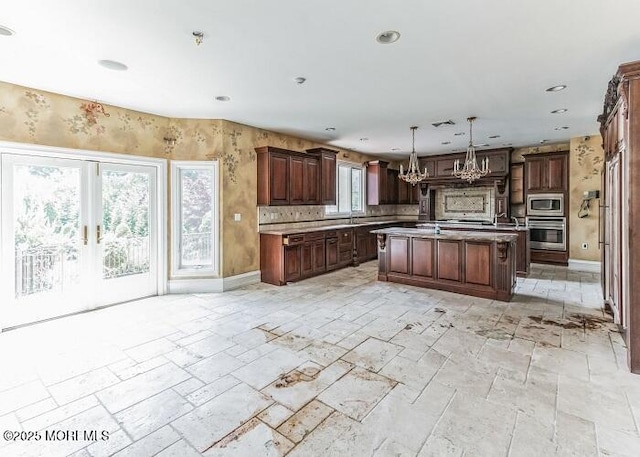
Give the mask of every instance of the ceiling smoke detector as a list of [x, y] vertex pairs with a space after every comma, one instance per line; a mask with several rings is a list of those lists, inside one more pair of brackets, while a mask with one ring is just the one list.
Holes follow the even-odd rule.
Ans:
[[391, 30], [380, 33], [376, 38], [376, 42], [383, 44], [388, 44], [395, 43], [400, 37], [400, 33], [396, 31]]
[[220, 95], [222, 96], [217, 96], [216, 95], [215, 100], [219, 101], [224, 102], [230, 101], [231, 99], [230, 97], [225, 95]]

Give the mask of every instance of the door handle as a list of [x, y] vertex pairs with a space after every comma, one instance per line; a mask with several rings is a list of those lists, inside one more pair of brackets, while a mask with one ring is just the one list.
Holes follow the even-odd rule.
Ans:
[[96, 238], [97, 244], [101, 244], [100, 243], [102, 239], [101, 234], [101, 226], [99, 225], [97, 225], [96, 232]]
[[83, 227], [83, 243], [85, 246], [88, 245], [88, 226], [86, 225], [84, 226]]

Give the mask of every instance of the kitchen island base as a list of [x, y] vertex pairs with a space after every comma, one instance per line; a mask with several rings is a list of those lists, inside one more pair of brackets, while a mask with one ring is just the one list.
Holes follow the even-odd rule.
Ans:
[[378, 235], [378, 280], [448, 291], [468, 295], [504, 301], [510, 301], [515, 289], [516, 281], [515, 247], [517, 235], [502, 233], [447, 231], [436, 234], [433, 230], [398, 228], [391, 228], [373, 231]]

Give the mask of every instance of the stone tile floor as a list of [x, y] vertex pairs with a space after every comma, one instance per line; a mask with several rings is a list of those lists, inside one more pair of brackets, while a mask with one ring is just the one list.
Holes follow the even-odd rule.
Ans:
[[626, 350], [620, 334], [600, 308], [599, 275], [537, 265], [529, 278], [519, 279], [516, 297], [507, 303], [375, 281], [375, 261], [284, 287], [261, 284], [222, 294], [174, 295], [151, 298], [0, 334], [0, 431], [24, 432], [15, 443], [0, 437], [0, 455], [5, 456], [257, 456], [540, 456], [640, 456], [640, 376], [631, 375], [625, 365]]

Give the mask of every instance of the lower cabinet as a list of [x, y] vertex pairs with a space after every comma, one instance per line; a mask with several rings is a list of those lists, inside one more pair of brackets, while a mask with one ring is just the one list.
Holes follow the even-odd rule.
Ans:
[[301, 278], [302, 273], [301, 250], [301, 245], [295, 246], [284, 246], [284, 257], [285, 273], [284, 277], [285, 282], [295, 281]]
[[360, 262], [376, 259], [378, 254], [377, 235], [370, 233], [371, 230], [386, 227], [406, 225], [401, 223], [385, 223], [358, 227], [333, 229], [293, 234], [260, 233], [260, 265], [262, 282], [277, 285], [283, 285], [287, 283], [314, 276], [354, 264], [354, 253]]
[[327, 238], [325, 243], [326, 255], [326, 271], [336, 270], [339, 266], [338, 255], [338, 240], [337, 236], [332, 238]]

